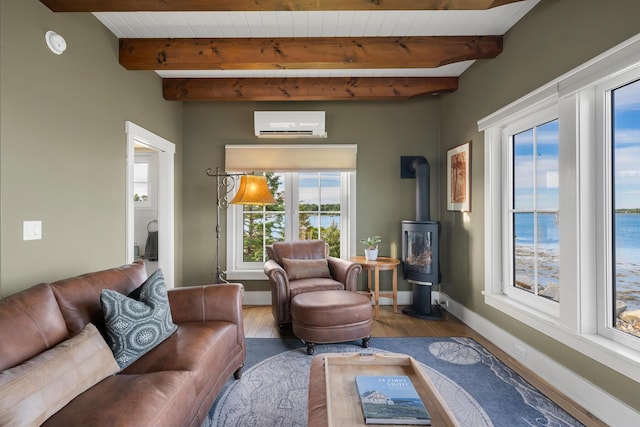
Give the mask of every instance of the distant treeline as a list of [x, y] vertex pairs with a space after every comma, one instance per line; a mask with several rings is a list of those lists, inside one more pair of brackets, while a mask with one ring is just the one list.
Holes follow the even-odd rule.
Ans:
[[615, 213], [618, 214], [618, 213], [623, 214], [639, 214], [640, 212], [640, 208], [632, 208], [630, 209], [616, 209]]

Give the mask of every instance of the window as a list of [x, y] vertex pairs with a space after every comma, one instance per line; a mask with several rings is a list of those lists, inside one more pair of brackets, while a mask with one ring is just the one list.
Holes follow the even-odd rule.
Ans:
[[298, 231], [298, 240], [322, 239], [329, 243], [331, 255], [340, 257], [340, 226], [341, 222], [340, 183], [340, 174], [335, 172], [325, 173], [302, 173], [297, 175], [298, 189], [297, 203], [298, 207], [297, 225], [292, 228]]
[[[239, 263], [249, 268], [252, 263], [263, 263], [266, 259], [266, 246], [283, 239], [285, 232], [285, 209], [284, 174], [266, 173], [268, 187], [278, 203], [268, 206], [258, 206], [244, 205], [236, 208], [242, 219], [242, 258]], [[240, 230], [233, 230], [235, 235]]]
[[135, 158], [133, 170], [133, 189], [134, 207], [151, 208], [154, 206], [155, 165], [156, 155], [153, 153], [135, 153]]
[[[227, 212], [227, 279], [264, 279], [263, 266], [266, 259], [266, 246], [278, 241], [293, 240], [324, 239], [329, 245], [331, 256], [346, 258], [350, 256], [355, 245], [354, 229], [351, 225], [355, 223], [355, 146], [331, 146], [299, 145], [275, 146], [262, 145], [257, 146], [227, 146], [227, 169], [261, 170], [266, 174], [268, 184], [277, 203], [270, 206], [230, 205]], [[323, 158], [326, 170], [317, 164]], [[345, 164], [345, 155], [353, 160]], [[233, 166], [236, 158], [239, 164], [237, 168]], [[339, 157], [340, 162], [330, 160]], [[338, 164], [338, 170], [330, 169]], [[311, 168], [308, 161], [314, 162]], [[266, 165], [264, 159], [270, 159]], [[309, 155], [311, 151], [317, 155]]]
[[148, 162], [144, 162], [136, 161], [134, 165], [134, 200], [137, 206], [149, 202], [149, 166]]
[[605, 92], [608, 98], [607, 107], [609, 145], [611, 152], [611, 187], [610, 192], [611, 196], [612, 231], [612, 269], [610, 293], [613, 306], [611, 313], [609, 325], [627, 334], [640, 337], [640, 321], [635, 326], [630, 311], [640, 310], [640, 79]]
[[[559, 216], [558, 177], [558, 119], [539, 124], [510, 136], [511, 164], [511, 207], [509, 217], [511, 221], [509, 225], [512, 244], [511, 252], [513, 261], [509, 268], [512, 270], [510, 287], [534, 296], [559, 301], [559, 241], [558, 220]], [[512, 289], [505, 289], [505, 293], [510, 293]]]
[[485, 137], [485, 303], [629, 377], [634, 377], [640, 358], [640, 322], [633, 319], [629, 312], [640, 308], [640, 151], [640, 36], [636, 36], [483, 119], [478, 124]]
[[269, 186], [277, 201], [276, 205], [262, 207], [246, 205], [236, 208], [242, 211], [243, 245], [242, 264], [250, 269], [252, 263], [257, 263], [260, 268], [266, 259], [265, 247], [277, 241], [322, 239], [328, 242], [331, 256], [341, 257], [341, 235], [342, 213], [347, 211], [342, 208], [341, 198], [342, 178], [340, 172], [304, 172], [302, 173], [266, 173]]

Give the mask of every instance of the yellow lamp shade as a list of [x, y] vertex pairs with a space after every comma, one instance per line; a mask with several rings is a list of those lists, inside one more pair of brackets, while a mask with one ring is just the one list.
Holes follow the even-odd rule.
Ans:
[[275, 204], [276, 202], [271, 193], [268, 187], [266, 177], [254, 175], [243, 175], [240, 179], [239, 188], [234, 198], [228, 203], [233, 204], [257, 205], [261, 206]]

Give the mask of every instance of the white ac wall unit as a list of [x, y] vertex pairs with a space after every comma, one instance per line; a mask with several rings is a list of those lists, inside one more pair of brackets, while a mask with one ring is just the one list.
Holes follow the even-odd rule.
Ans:
[[325, 128], [325, 111], [254, 111], [254, 121], [255, 135], [260, 138], [326, 138], [327, 134]]

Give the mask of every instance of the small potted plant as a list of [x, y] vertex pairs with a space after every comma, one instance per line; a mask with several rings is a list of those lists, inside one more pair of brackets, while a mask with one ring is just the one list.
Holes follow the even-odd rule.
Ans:
[[373, 235], [359, 241], [365, 246], [365, 256], [366, 260], [373, 261], [377, 259], [378, 253], [378, 245], [381, 241], [381, 236], [377, 235]]

